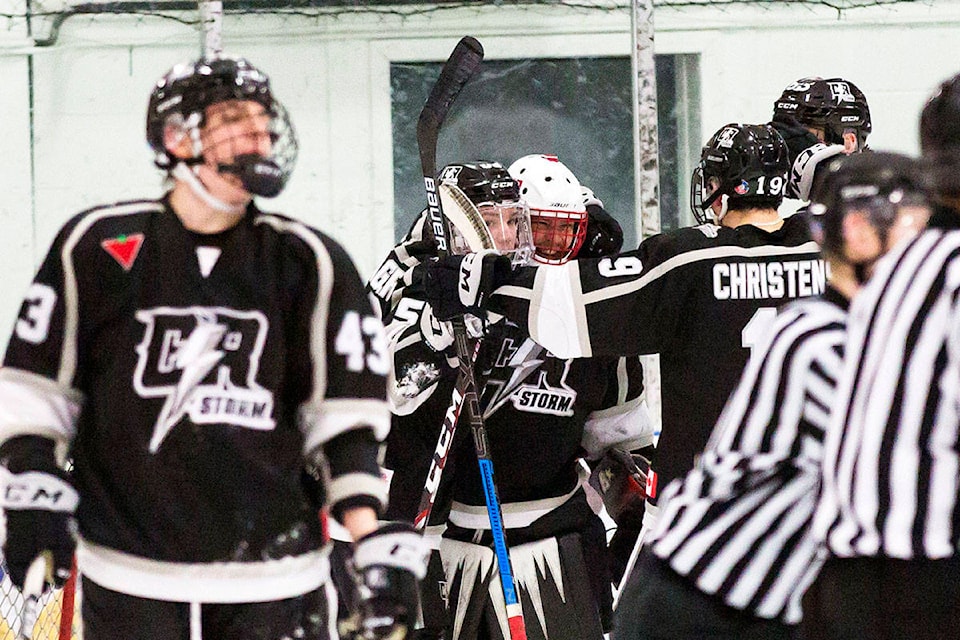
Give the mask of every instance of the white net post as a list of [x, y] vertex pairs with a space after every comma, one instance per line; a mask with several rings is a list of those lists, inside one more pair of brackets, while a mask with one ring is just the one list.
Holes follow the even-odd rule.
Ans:
[[201, 50], [204, 59], [214, 59], [220, 57], [223, 51], [222, 40], [222, 29], [223, 7], [221, 0], [199, 0], [198, 5], [200, 20]]

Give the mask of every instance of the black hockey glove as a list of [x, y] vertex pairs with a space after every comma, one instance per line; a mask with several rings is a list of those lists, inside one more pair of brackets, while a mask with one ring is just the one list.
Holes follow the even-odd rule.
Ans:
[[622, 228], [617, 220], [607, 213], [601, 204], [594, 204], [588, 203], [586, 207], [588, 214], [588, 222], [584, 242], [576, 258], [597, 258], [615, 255], [621, 250], [624, 238]]
[[435, 316], [440, 320], [446, 320], [469, 313], [484, 315], [481, 308], [489, 295], [498, 287], [510, 281], [511, 267], [510, 258], [491, 251], [485, 251], [461, 256], [448, 256], [419, 265], [415, 269], [421, 269], [422, 295], [432, 306]]
[[646, 488], [646, 473], [649, 468], [649, 461], [643, 456], [632, 454], [616, 447], [608, 450], [593, 470], [588, 483], [601, 495], [607, 514], [620, 526], [640, 530], [645, 510]]
[[3, 553], [12, 581], [22, 590], [27, 570], [32, 561], [43, 552], [49, 552], [53, 562], [53, 579], [55, 586], [63, 586], [70, 574], [75, 543], [72, 520], [78, 501], [78, 496], [67, 473], [56, 465], [53, 441], [37, 436], [19, 436], [0, 446], [0, 461], [7, 469], [3, 501], [6, 529], [2, 531]]
[[386, 524], [357, 541], [355, 547], [353, 561], [358, 580], [359, 602], [359, 612], [356, 636], [365, 640], [401, 640], [406, 637], [416, 622], [418, 613], [419, 583], [426, 574], [430, 550], [424, 538], [408, 523], [395, 522]]

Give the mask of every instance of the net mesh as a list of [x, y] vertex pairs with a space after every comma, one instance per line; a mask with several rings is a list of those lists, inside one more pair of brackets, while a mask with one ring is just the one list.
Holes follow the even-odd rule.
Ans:
[[[446, 12], [455, 9], [469, 8], [548, 5], [569, 7], [582, 11], [617, 12], [629, 11], [633, 4], [628, 0], [438, 0], [428, 3], [416, 0], [224, 0], [223, 13], [228, 16], [258, 15], [277, 17], [290, 22], [291, 27], [323, 19], [337, 19], [354, 14], [375, 14], [405, 17]], [[119, 0], [84, 2], [65, 2], [61, 0], [39, 0], [15, 5], [24, 9], [0, 11], [0, 29], [5, 20], [7, 31], [27, 26], [35, 46], [50, 46], [56, 44], [61, 27], [68, 21], [74, 29], [119, 16], [145, 21], [163, 19], [199, 29], [200, 21], [196, 0]], [[738, 5], [800, 6], [827, 8], [842, 13], [863, 8], [902, 4], [929, 3], [930, 0], [654, 0], [654, 8], [731, 7]]]
[[[79, 622], [79, 600], [76, 596], [76, 578], [71, 578], [64, 588], [47, 592], [41, 597], [37, 620], [31, 633], [26, 636], [32, 640], [77, 640], [82, 637]], [[10, 579], [4, 562], [1, 568], [3, 575], [0, 581], [0, 640], [17, 640], [22, 624], [21, 616], [24, 604], [24, 597]], [[65, 607], [70, 613], [63, 615]]]

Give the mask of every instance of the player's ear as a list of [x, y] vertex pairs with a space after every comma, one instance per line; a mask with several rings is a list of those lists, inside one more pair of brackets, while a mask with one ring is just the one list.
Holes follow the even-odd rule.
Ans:
[[859, 142], [856, 131], [848, 130], [843, 133], [844, 153], [849, 154], [858, 151]]

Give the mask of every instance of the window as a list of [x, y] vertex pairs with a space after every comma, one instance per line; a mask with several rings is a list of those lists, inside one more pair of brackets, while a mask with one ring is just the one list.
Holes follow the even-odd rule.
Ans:
[[[625, 250], [637, 245], [637, 227], [634, 203], [631, 72], [629, 57], [583, 57], [577, 58], [485, 61], [482, 70], [463, 90], [441, 130], [437, 161], [438, 169], [446, 163], [475, 160], [498, 160], [506, 165], [528, 153], [554, 153], [603, 200], [608, 211], [617, 218], [625, 230]], [[698, 157], [701, 142], [699, 130], [698, 59], [695, 54], [657, 55], [658, 127], [660, 154], [661, 218], [663, 231], [692, 223], [688, 208], [690, 173]], [[424, 198], [416, 140], [416, 118], [441, 68], [441, 63], [391, 63], [391, 81], [394, 169], [395, 237], [402, 238], [423, 206]]]

